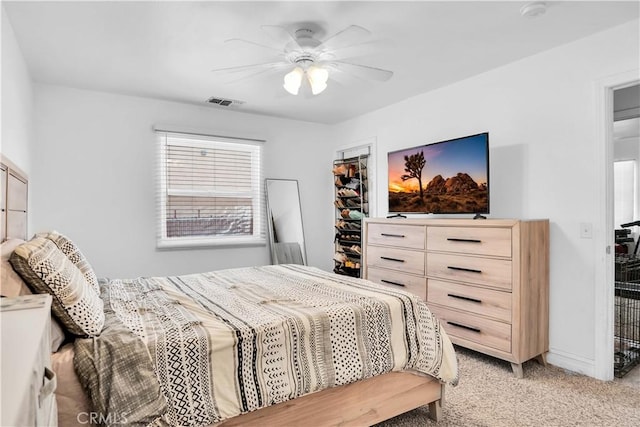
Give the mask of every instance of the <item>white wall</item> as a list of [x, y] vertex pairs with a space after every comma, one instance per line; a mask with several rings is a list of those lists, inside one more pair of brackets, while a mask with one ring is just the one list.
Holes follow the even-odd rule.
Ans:
[[31, 168], [30, 161], [31, 146], [33, 139], [33, 109], [34, 97], [31, 79], [24, 58], [17, 42], [10, 22], [2, 4], [1, 11], [2, 16], [1, 45], [2, 56], [0, 96], [2, 109], [1, 120], [1, 131], [0, 152], [26, 173], [29, 174]]
[[638, 20], [514, 63], [435, 91], [421, 95], [341, 124], [334, 129], [336, 146], [373, 136], [377, 137], [378, 214], [383, 217], [387, 211], [387, 152], [417, 145], [486, 131], [490, 132], [491, 192], [491, 218], [549, 218], [551, 231], [550, 300], [550, 362], [580, 372], [593, 373], [595, 350], [595, 266], [597, 262], [594, 240], [579, 238], [579, 223], [594, 224], [594, 235], [600, 233], [595, 191], [602, 178], [594, 174], [598, 167], [595, 81], [604, 77], [639, 68]]
[[155, 124], [170, 124], [213, 131], [217, 134], [265, 139], [264, 152], [265, 177], [299, 179], [309, 263], [322, 268], [330, 268], [331, 223], [322, 213], [331, 200], [331, 178], [330, 157], [326, 154], [327, 126], [218, 110], [214, 107], [190, 105], [45, 85], [36, 85], [36, 142], [34, 146], [31, 179], [34, 188], [31, 209], [35, 232], [56, 229], [76, 241], [94, 267], [98, 275], [119, 278], [155, 275], [173, 275], [240, 266], [269, 264], [270, 259], [267, 245], [260, 247], [175, 250], [156, 250], [156, 183], [155, 179], [156, 139], [151, 127]]

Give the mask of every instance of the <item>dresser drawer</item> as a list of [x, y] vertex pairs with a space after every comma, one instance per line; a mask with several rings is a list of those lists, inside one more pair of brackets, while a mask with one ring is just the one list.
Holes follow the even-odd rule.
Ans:
[[395, 248], [371, 246], [368, 246], [366, 254], [367, 266], [380, 267], [386, 268], [408, 273], [420, 275], [425, 275], [425, 253], [423, 252]]
[[512, 305], [511, 300], [512, 293], [462, 284], [431, 279], [429, 279], [427, 301], [433, 303], [471, 313], [482, 315], [506, 322], [511, 324], [511, 309]]
[[395, 289], [401, 289], [411, 293], [417, 296], [422, 300], [426, 300], [427, 288], [427, 279], [424, 277], [415, 276], [390, 270], [372, 267], [368, 267], [366, 272], [368, 280], [390, 286]]
[[427, 250], [434, 251], [455, 252], [459, 253], [483, 255], [506, 257], [511, 257], [512, 251], [511, 232], [510, 228], [461, 227], [460, 227], [428, 227], [427, 232]]
[[427, 276], [432, 277], [437, 277], [451, 280], [485, 285], [503, 289], [510, 290], [512, 286], [512, 265], [510, 260], [488, 259], [484, 258], [450, 254], [436, 253], [428, 253], [427, 258]]
[[401, 247], [411, 249], [425, 250], [425, 227], [413, 225], [391, 224], [383, 224], [371, 223], [367, 225], [367, 240], [368, 244], [375, 244], [380, 245]]
[[511, 325], [497, 321], [488, 319], [475, 315], [448, 309], [437, 305], [430, 304], [429, 308], [441, 321], [447, 334], [451, 336], [454, 343], [456, 337], [471, 341], [499, 350], [506, 352], [511, 352]]

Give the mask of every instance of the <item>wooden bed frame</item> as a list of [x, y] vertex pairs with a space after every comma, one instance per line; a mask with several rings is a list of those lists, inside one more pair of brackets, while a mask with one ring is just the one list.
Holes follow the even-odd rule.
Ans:
[[407, 372], [392, 372], [343, 386], [327, 389], [229, 419], [214, 425], [218, 427], [249, 426], [364, 426], [378, 423], [424, 405], [429, 405], [429, 417], [435, 421], [440, 421], [442, 414], [442, 406], [444, 399], [444, 385], [433, 377], [421, 376]]
[[[432, 377], [405, 372], [392, 372], [346, 385], [327, 389], [231, 418], [215, 425], [217, 427], [225, 427], [254, 425], [259, 426], [354, 426], [371, 425], [388, 419], [424, 405], [429, 405], [429, 417], [437, 422], [441, 418], [444, 395], [444, 384]], [[2, 196], [1, 241], [8, 237], [27, 238], [27, 175], [0, 153], [0, 163], [2, 167]], [[11, 208], [12, 200], [18, 200], [15, 215]]]

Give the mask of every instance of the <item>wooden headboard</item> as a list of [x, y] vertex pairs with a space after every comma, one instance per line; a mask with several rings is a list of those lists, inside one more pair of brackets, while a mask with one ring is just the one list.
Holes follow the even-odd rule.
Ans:
[[0, 242], [8, 238], [19, 238], [27, 241], [27, 222], [28, 180], [27, 175], [23, 172], [5, 157], [0, 154], [0, 169], [1, 191], [0, 206], [1, 210], [0, 227]]

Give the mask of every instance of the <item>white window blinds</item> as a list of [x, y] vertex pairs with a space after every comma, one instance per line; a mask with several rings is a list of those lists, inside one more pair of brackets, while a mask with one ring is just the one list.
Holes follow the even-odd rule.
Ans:
[[159, 202], [158, 247], [184, 247], [195, 246], [264, 244], [266, 239], [263, 217], [262, 171], [262, 144], [256, 141], [161, 131], [157, 131], [159, 139]]

